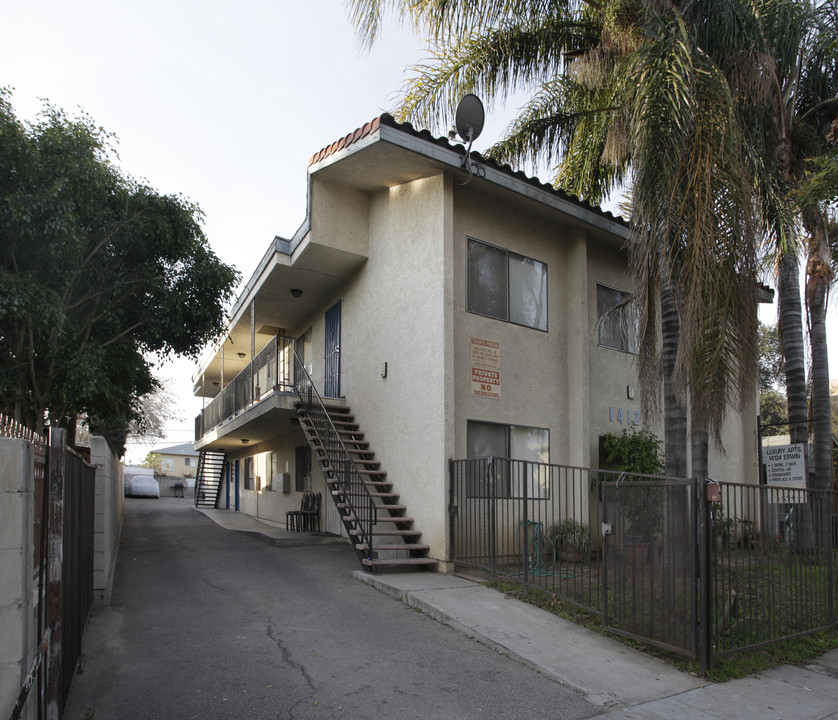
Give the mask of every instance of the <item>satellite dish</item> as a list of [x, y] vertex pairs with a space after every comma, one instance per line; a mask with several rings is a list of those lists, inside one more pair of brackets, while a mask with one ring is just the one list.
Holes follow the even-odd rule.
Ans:
[[455, 121], [457, 132], [463, 140], [471, 144], [481, 133], [484, 125], [485, 115], [483, 104], [477, 96], [473, 94], [467, 94], [460, 101], [456, 110]]

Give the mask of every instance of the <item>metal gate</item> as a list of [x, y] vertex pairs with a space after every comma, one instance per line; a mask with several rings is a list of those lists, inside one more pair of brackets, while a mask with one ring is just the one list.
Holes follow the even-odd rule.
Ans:
[[604, 547], [603, 570], [603, 626], [609, 631], [694, 657], [699, 655], [698, 617], [699, 613], [698, 533], [695, 481], [685, 479], [602, 482]]

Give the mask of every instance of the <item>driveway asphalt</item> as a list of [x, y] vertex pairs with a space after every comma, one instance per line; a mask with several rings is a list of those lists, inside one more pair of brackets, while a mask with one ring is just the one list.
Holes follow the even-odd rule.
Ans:
[[[514, 658], [527, 673], [569, 693], [560, 698], [545, 686], [529, 687], [523, 694], [517, 684], [507, 684], [508, 669], [501, 671], [503, 683], [491, 682], [463, 703], [433, 704], [447, 693], [430, 687], [436, 682], [446, 685], [442, 677], [428, 677], [425, 688], [417, 689], [419, 715], [410, 707], [382, 704], [372, 716], [348, 700], [357, 681], [312, 693], [302, 687], [295, 713], [276, 714], [276, 706], [257, 715], [254, 703], [240, 707], [241, 714], [208, 713], [205, 706], [195, 716], [175, 698], [171, 701], [178, 714], [159, 714], [124, 713], [131, 702], [142, 703], [141, 694], [132, 699], [107, 692], [102, 680], [88, 682], [88, 673], [107, 673], [103, 666], [114, 661], [113, 646], [133, 619], [119, 608], [124, 604], [118, 568], [113, 607], [97, 609], [85, 640], [85, 674], [77, 676], [65, 717], [69, 720], [116, 717], [333, 717], [327, 712], [309, 715], [300, 712], [321, 691], [325, 707], [341, 707], [340, 717], [559, 717], [563, 718], [605, 716], [610, 720], [672, 718], [759, 720], [838, 720], [838, 651], [832, 651], [806, 667], [782, 666], [751, 677], [719, 684], [689, 675], [664, 662], [463, 577], [430, 573], [366, 573], [357, 569], [357, 561], [343, 540], [320, 534], [288, 533], [280, 526], [227, 510], [190, 510], [190, 515], [207, 517], [219, 527], [275, 548], [300, 548], [309, 562], [338, 555], [342, 561], [333, 569], [341, 573], [337, 587], [346, 589], [345, 578], [353, 578], [401, 602], [392, 607], [408, 606], [507, 658]], [[247, 639], [223, 633], [214, 640], [229, 644], [231, 666], [235, 667]], [[259, 584], [245, 562], [238, 563], [245, 582]], [[501, 708], [510, 687], [515, 690], [513, 711]], [[242, 688], [231, 688], [226, 702], [242, 702]], [[176, 687], [178, 674], [200, 672], [200, 667], [183, 668], [169, 675]], [[181, 533], [180, 541], [195, 546], [196, 563], [200, 555], [197, 540]], [[164, 615], [155, 619], [163, 629], [184, 620], [168, 620]], [[364, 649], [347, 647], [347, 658], [364, 657]], [[539, 704], [530, 694], [549, 696], [549, 701]], [[137, 560], [121, 556], [122, 568]], [[272, 624], [282, 626], [268, 618], [267, 634], [270, 639]], [[490, 687], [501, 692], [492, 698], [486, 695]], [[321, 685], [310, 678], [308, 690]], [[282, 552], [276, 552], [277, 564], [281, 567]], [[427, 625], [415, 637], [427, 636]], [[201, 692], [214, 693], [210, 683]], [[350, 695], [341, 705], [341, 691]], [[334, 602], [343, 603], [345, 599], [339, 593]], [[110, 715], [118, 706], [124, 714]], [[464, 692], [465, 683], [459, 683], [458, 692]], [[183, 629], [171, 628], [172, 637]], [[253, 662], [259, 654], [250, 649]], [[162, 665], [165, 647], [158, 656]], [[212, 616], [204, 621], [212, 628]]]

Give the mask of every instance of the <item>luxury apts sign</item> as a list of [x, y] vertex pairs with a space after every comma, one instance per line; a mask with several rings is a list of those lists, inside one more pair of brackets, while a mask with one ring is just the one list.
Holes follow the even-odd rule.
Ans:
[[806, 474], [805, 451], [803, 444], [792, 444], [790, 445], [763, 447], [763, 463], [765, 467], [766, 485], [787, 489], [806, 489]]

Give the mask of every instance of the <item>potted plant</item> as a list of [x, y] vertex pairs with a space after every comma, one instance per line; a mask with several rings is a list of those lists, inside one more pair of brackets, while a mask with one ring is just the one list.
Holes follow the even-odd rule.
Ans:
[[[661, 449], [662, 441], [647, 429], [624, 430], [620, 433], [608, 433], [600, 439], [600, 468], [611, 471], [608, 478], [622, 482], [639, 482], [648, 480], [647, 476], [661, 475], [665, 468]], [[663, 523], [663, 492], [660, 486], [630, 486], [618, 496], [627, 525], [627, 530], [623, 537], [626, 556], [630, 562], [644, 562], [648, 554], [648, 548], [662, 529]]]
[[560, 551], [561, 559], [570, 562], [580, 562], [589, 556], [592, 543], [590, 529], [587, 525], [578, 522], [571, 517], [559, 523], [555, 523], [549, 527], [549, 535], [556, 549]]
[[711, 509], [711, 520], [715, 542], [717, 552], [729, 550], [731, 546], [731, 542], [737, 522], [736, 518], [725, 516], [721, 503], [713, 502]]

